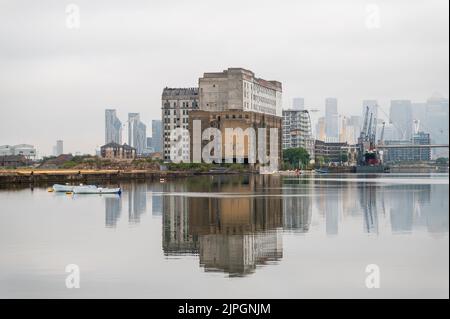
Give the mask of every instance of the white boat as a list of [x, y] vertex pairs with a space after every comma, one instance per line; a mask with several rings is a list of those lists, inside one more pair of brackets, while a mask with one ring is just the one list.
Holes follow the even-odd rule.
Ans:
[[73, 193], [76, 194], [120, 194], [121, 192], [121, 188], [105, 188], [99, 187], [93, 186], [95, 187], [89, 186], [77, 186], [73, 188]]
[[278, 171], [269, 166], [261, 166], [259, 169], [259, 174], [276, 174]]
[[66, 184], [65, 185], [59, 184], [54, 184], [52, 188], [54, 192], [73, 192], [74, 188], [77, 187], [83, 187], [96, 188], [96, 186], [94, 185], [84, 185], [80, 184], [79, 186]]

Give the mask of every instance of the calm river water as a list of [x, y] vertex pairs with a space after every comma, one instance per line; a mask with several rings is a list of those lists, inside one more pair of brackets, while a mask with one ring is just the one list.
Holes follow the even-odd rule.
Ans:
[[[0, 298], [9, 298], [252, 298], [376, 298], [449, 297], [449, 175], [391, 174], [375, 176], [330, 174], [295, 177], [265, 176], [205, 176], [165, 182], [122, 183], [123, 195], [70, 195], [47, 192], [47, 188], [0, 189]], [[80, 288], [67, 289], [66, 283], [68, 264], [78, 265], [80, 273]], [[379, 288], [367, 288], [366, 278], [372, 274], [365, 271], [368, 264], [379, 269]]]

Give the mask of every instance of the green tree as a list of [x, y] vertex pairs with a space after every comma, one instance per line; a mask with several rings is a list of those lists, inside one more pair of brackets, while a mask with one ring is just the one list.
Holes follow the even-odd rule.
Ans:
[[440, 165], [444, 165], [448, 164], [448, 158], [441, 157], [436, 159], [436, 164]]
[[322, 156], [318, 156], [316, 161], [316, 165], [317, 164], [320, 166], [324, 165], [325, 161], [325, 158]]
[[308, 153], [305, 149], [300, 147], [301, 148], [293, 148], [287, 149], [283, 151], [283, 158], [284, 162], [290, 163], [293, 167], [298, 168], [300, 164], [301, 165], [306, 165], [310, 162], [309, 161], [310, 158]]
[[349, 158], [347, 153], [342, 153], [340, 156], [340, 161], [344, 163], [347, 162], [348, 162]]

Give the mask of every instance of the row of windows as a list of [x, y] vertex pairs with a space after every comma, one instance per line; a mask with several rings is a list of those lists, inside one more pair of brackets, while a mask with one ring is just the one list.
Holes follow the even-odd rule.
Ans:
[[[193, 100], [192, 102], [186, 101], [181, 102], [181, 108], [195, 108], [199, 105], [198, 104], [197, 100]], [[164, 103], [164, 107], [166, 108], [170, 108], [171, 107], [176, 108], [179, 101], [171, 102], [167, 101]]]
[[164, 111], [164, 115], [168, 116], [171, 115], [178, 115], [180, 114], [184, 115], [188, 115], [189, 113], [190, 112], [186, 109], [180, 110], [172, 109], [174, 110], [167, 109], [165, 110]]
[[253, 101], [259, 102], [267, 104], [274, 106], [276, 106], [276, 100], [267, 98], [257, 95], [254, 94], [253, 97]]
[[272, 89], [267, 88], [259, 85], [254, 85], [254, 91], [257, 93], [261, 93], [275, 97], [276, 97], [276, 91]]
[[[175, 127], [175, 125], [173, 125], [173, 128], [181, 128], [182, 127], [184, 129], [188, 129], [188, 125], [187, 124], [185, 125], [181, 125], [183, 126], [178, 125]], [[164, 128], [165, 131], [169, 131], [171, 130], [171, 125], [165, 125]], [[169, 132], [165, 132], [167, 133]]]

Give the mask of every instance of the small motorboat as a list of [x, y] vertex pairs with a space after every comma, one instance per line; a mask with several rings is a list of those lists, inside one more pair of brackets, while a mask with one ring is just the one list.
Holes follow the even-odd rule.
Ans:
[[73, 192], [73, 189], [76, 187], [85, 187], [96, 188], [96, 186], [94, 185], [84, 185], [80, 184], [79, 186], [66, 184], [65, 185], [59, 184], [54, 184], [52, 188], [54, 192]]
[[315, 169], [315, 172], [319, 174], [327, 174], [328, 172], [328, 170], [327, 169], [319, 168], [320, 169]]
[[107, 188], [99, 187], [93, 186], [95, 187], [89, 186], [77, 186], [73, 188], [73, 193], [76, 194], [121, 194], [121, 188]]

